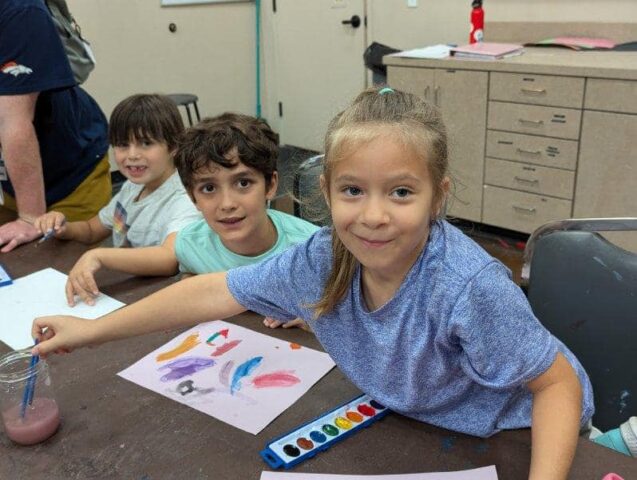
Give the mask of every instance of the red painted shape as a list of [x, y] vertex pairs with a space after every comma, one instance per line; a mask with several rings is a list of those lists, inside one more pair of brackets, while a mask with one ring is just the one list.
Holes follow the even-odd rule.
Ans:
[[211, 356], [215, 357], [216, 356], [220, 356], [225, 353], [237, 346], [242, 341], [240, 340], [235, 340], [228, 342], [217, 348], [211, 355]]
[[284, 387], [289, 387], [301, 382], [300, 379], [294, 375], [294, 371], [277, 371], [261, 375], [254, 378], [252, 384], [257, 388]]

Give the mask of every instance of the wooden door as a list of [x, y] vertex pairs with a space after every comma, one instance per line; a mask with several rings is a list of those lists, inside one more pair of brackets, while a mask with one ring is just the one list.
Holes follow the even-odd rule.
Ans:
[[273, 4], [272, 20], [274, 41], [276, 92], [278, 101], [279, 131], [282, 143], [318, 151], [323, 151], [323, 140], [327, 126], [332, 117], [346, 106], [366, 86], [366, 74], [363, 58], [366, 42], [365, 9], [364, 0], [275, 0]]

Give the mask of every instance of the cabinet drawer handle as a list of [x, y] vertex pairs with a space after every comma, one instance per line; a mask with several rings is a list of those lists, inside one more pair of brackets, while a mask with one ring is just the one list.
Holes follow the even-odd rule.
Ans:
[[537, 155], [541, 155], [542, 152], [540, 150], [536, 150], [534, 151], [518, 148], [517, 147], [517, 152], [521, 154]]
[[539, 186], [539, 180], [537, 179], [527, 179], [522, 177], [514, 176], [514, 179], [519, 182], [521, 183], [530, 184], [538, 184]]
[[426, 86], [424, 90], [424, 99], [428, 101], [429, 99], [430, 86]]
[[525, 88], [524, 87], [520, 89], [522, 93], [532, 95], [541, 95], [546, 94], [546, 89], [542, 88], [541, 89]]
[[517, 211], [534, 214], [536, 211], [537, 210], [533, 207], [525, 207], [516, 205], [512, 205], [512, 208]]
[[519, 120], [518, 118], [519, 123], [527, 125], [540, 126], [544, 124], [544, 121], [542, 120], [531, 120], [519, 118]]
[[437, 85], [434, 89], [434, 105], [440, 107], [440, 87], [438, 86]]

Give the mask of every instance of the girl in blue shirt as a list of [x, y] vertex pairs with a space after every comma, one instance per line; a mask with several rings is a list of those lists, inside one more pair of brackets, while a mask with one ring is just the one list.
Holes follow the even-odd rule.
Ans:
[[415, 96], [385, 88], [365, 91], [330, 123], [325, 142], [325, 168], [320, 185], [331, 211], [333, 227], [319, 230], [308, 241], [262, 263], [186, 280], [94, 322], [71, 317], [44, 317], [34, 320], [33, 335], [41, 343], [33, 352], [43, 354], [233, 315], [249, 309], [279, 319], [301, 318], [307, 321], [326, 351], [356, 386], [394, 411], [444, 428], [485, 437], [504, 429], [532, 426], [531, 480], [566, 479], [574, 455], [579, 431], [593, 416], [591, 383], [576, 358], [536, 320], [521, 290], [510, 279], [510, 272], [454, 227], [439, 218], [450, 182], [447, 176], [447, 136], [439, 112]]

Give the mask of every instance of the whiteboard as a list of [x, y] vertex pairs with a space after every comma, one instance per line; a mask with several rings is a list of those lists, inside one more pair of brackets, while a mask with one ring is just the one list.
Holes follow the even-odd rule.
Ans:
[[255, 0], [161, 0], [161, 6], [166, 6], [187, 5], [198, 4], [219, 3], [227, 3], [246, 2], [250, 2]]

